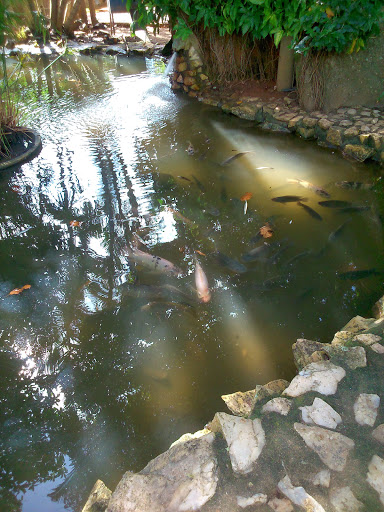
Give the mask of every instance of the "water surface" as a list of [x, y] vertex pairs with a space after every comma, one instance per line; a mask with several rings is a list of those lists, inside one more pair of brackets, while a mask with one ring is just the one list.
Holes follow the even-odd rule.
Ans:
[[[125, 470], [137, 471], [184, 433], [198, 430], [211, 420], [216, 410], [226, 410], [219, 396], [295, 374], [290, 345], [300, 336], [325, 342], [355, 314], [370, 315], [370, 306], [382, 295], [383, 245], [382, 226], [383, 210], [382, 187], [377, 164], [353, 164], [333, 152], [297, 138], [266, 133], [246, 122], [172, 92], [162, 74], [165, 65], [159, 60], [66, 57], [44, 72], [44, 62], [32, 62], [20, 80], [26, 124], [40, 130], [44, 150], [34, 161], [0, 175], [1, 310], [0, 325], [2, 507], [7, 510], [42, 511], [80, 510], [97, 477], [113, 488]], [[126, 245], [133, 247], [140, 236], [140, 250], [168, 259], [182, 269], [179, 277], [152, 271], [128, 259]], [[317, 203], [326, 199], [288, 180], [303, 179], [325, 188], [332, 198], [369, 208], [358, 212], [323, 207]], [[209, 304], [197, 301], [194, 277], [196, 255], [206, 274], [213, 295]], [[322, 217], [319, 221], [295, 202], [283, 204], [270, 199], [287, 195], [298, 195]], [[339, 189], [334, 183], [344, 180], [374, 184], [373, 190]], [[273, 245], [256, 261], [244, 261], [243, 255], [265, 242]], [[245, 266], [239, 274], [219, 262], [217, 251]], [[273, 230], [272, 238], [250, 242], [268, 221]], [[345, 272], [371, 269], [373, 274], [358, 280]], [[225, 165], [219, 165], [238, 152], [249, 152]], [[10, 290], [30, 285], [19, 294], [9, 295]], [[342, 232], [333, 240], [328, 236], [343, 225]], [[247, 193], [253, 194], [246, 204], [240, 199]]]

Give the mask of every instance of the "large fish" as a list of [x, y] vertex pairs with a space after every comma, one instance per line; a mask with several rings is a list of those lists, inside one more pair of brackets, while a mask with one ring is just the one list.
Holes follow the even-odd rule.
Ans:
[[248, 153], [252, 153], [254, 151], [245, 151], [236, 154], [228, 158], [221, 163], [220, 166], [223, 166], [227, 165], [240, 157]]
[[334, 231], [329, 234], [328, 241], [331, 242], [335, 241], [344, 231], [346, 226], [351, 222], [351, 218], [349, 218], [343, 223]]
[[374, 268], [369, 269], [361, 270], [350, 271], [337, 274], [339, 278], [345, 280], [357, 280], [372, 276], [382, 275], [384, 272], [382, 271], [378, 271]]
[[360, 212], [367, 211], [371, 209], [371, 206], [365, 205], [353, 205], [352, 203], [352, 205], [338, 209], [338, 213], [347, 213]]
[[283, 203], [290, 202], [306, 201], [309, 199], [300, 196], [294, 195], [287, 195], [285, 196], [281, 196], [273, 198], [272, 197], [272, 201]]
[[211, 294], [210, 292], [207, 278], [201, 266], [196, 257], [195, 262], [195, 283], [198, 297], [201, 302], [205, 303], [209, 302], [211, 298]]
[[311, 217], [321, 221], [323, 220], [321, 216], [315, 210], [299, 201], [297, 204], [303, 208]]
[[132, 260], [136, 263], [145, 267], [150, 270], [162, 272], [171, 275], [176, 276], [180, 276], [182, 273], [181, 269], [175, 266], [174, 264], [167, 260], [158, 256], [152, 255], [141, 250], [135, 247], [133, 248], [126, 246], [125, 249], [128, 255], [128, 258]]
[[335, 183], [335, 186], [346, 189], [351, 190], [371, 190], [374, 186], [374, 184], [370, 183], [366, 183], [350, 181], [341, 181]]
[[254, 248], [250, 251], [242, 255], [243, 261], [248, 262], [258, 260], [264, 260], [270, 252], [277, 247], [279, 247], [287, 242], [287, 238], [281, 241], [277, 241], [273, 243], [269, 244], [265, 242], [261, 245]]
[[325, 190], [321, 187], [313, 184], [307, 181], [299, 179], [290, 179], [288, 178], [287, 180], [289, 184], [290, 183], [296, 184], [296, 183], [305, 188], [312, 191], [317, 194], [323, 197], [330, 198], [330, 194]]
[[340, 200], [325, 200], [327, 201], [322, 201], [318, 202], [318, 204], [324, 207], [333, 208], [342, 208], [349, 207], [353, 204], [351, 203], [346, 201]]
[[216, 259], [220, 265], [224, 266], [230, 270], [235, 273], [240, 273], [238, 274], [244, 273], [247, 271], [247, 267], [241, 263], [236, 260], [231, 258], [224, 254], [218, 251], [215, 254]]

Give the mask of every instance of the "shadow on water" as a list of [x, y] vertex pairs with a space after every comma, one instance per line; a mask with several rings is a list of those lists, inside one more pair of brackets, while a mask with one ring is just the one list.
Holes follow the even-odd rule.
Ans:
[[[33, 62], [25, 69], [20, 89], [28, 124], [41, 132], [44, 149], [34, 161], [1, 175], [0, 238], [2, 263], [0, 284], [1, 442], [0, 509], [30, 511], [38, 501], [41, 512], [79, 510], [97, 477], [113, 488], [125, 470], [138, 471], [184, 432], [199, 430], [222, 405], [220, 395], [247, 389], [276, 378], [292, 378], [294, 371], [290, 346], [299, 336], [325, 341], [355, 314], [369, 315], [372, 303], [382, 294], [383, 249], [382, 222], [384, 211], [382, 184], [376, 164], [353, 164], [328, 151], [292, 138], [263, 133], [249, 123], [172, 93], [163, 75], [165, 65], [159, 60], [64, 57], [47, 71], [44, 60]], [[179, 277], [156, 273], [126, 256], [140, 239], [142, 251], [164, 257], [182, 269]], [[318, 205], [323, 198], [287, 179], [307, 180], [325, 188], [331, 198], [370, 208], [347, 212]], [[213, 299], [207, 304], [198, 303], [194, 285], [195, 250], [208, 277]], [[271, 202], [271, 198], [296, 194], [322, 217], [321, 223], [296, 203]], [[344, 181], [373, 183], [372, 190], [338, 188], [334, 182]], [[268, 221], [274, 236], [264, 240], [255, 235]], [[349, 272], [371, 268], [370, 275], [358, 279]], [[30, 285], [19, 294], [9, 295], [10, 290]], [[246, 213], [242, 196], [250, 192]], [[227, 161], [238, 152], [245, 154]]]

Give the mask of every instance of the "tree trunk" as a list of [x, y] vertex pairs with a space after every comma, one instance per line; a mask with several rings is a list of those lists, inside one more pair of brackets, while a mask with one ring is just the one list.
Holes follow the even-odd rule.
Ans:
[[58, 22], [59, 0], [51, 0], [50, 15], [51, 27], [53, 30], [57, 30], [58, 26]]
[[73, 35], [73, 30], [74, 22], [76, 21], [80, 7], [83, 2], [83, 0], [75, 0], [74, 3], [64, 24], [64, 32], [68, 35]]
[[91, 23], [93, 26], [97, 24], [98, 22], [96, 15], [95, 2], [95, 0], [88, 0], [89, 10], [90, 11]]
[[281, 91], [292, 88], [294, 75], [293, 73], [294, 65], [294, 50], [289, 48], [292, 42], [292, 37], [284, 36], [281, 41], [280, 46], [279, 59], [278, 63], [277, 78], [276, 86], [278, 91]]
[[84, 0], [82, 0], [79, 12], [80, 18], [87, 26], [88, 24], [88, 18], [86, 8], [86, 1]]

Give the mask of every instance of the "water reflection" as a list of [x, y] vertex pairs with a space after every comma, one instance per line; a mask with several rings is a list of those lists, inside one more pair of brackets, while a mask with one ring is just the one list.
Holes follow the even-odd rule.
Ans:
[[[184, 432], [198, 430], [222, 407], [220, 395], [278, 378], [289, 378], [294, 374], [290, 345], [298, 336], [325, 340], [355, 313], [364, 314], [381, 293], [381, 275], [351, 282], [337, 279], [338, 273], [358, 268], [382, 267], [383, 196], [376, 166], [352, 164], [331, 153], [295, 139], [264, 134], [246, 123], [172, 93], [161, 75], [161, 62], [140, 60], [66, 57], [47, 70], [44, 60], [30, 63], [20, 86], [29, 124], [43, 135], [43, 151], [34, 161], [1, 176], [0, 232], [1, 276], [0, 358], [3, 375], [0, 397], [2, 451], [0, 509], [23, 510], [23, 494], [27, 489], [25, 511], [32, 496], [48, 495], [52, 501], [77, 511], [97, 477], [113, 488], [124, 470], [137, 471]], [[330, 245], [327, 238], [345, 219], [345, 214], [323, 209], [323, 223], [317, 223], [295, 204], [282, 205], [270, 201], [275, 195], [302, 194], [287, 178], [305, 179], [326, 187], [333, 197], [373, 206], [369, 211], [352, 214], [344, 233]], [[220, 264], [215, 255], [219, 251], [238, 261], [254, 246], [248, 242], [268, 220], [274, 225], [277, 246], [272, 258], [246, 263], [246, 272], [239, 274]], [[135, 233], [146, 245], [141, 250], [168, 259], [184, 271], [181, 278], [155, 273], [128, 260], [125, 246], [133, 246]], [[194, 251], [206, 254], [200, 258], [213, 292], [210, 304], [198, 304], [194, 287]], [[340, 191], [332, 184], [343, 179], [378, 182], [372, 191]], [[225, 166], [219, 165], [235, 151], [253, 151]], [[252, 191], [246, 215], [240, 196]], [[30, 283], [31, 288], [11, 297], [10, 290]], [[308, 191], [309, 204], [318, 209], [317, 198]], [[190, 143], [196, 149], [193, 155], [186, 152]], [[56, 482], [47, 492], [46, 481]], [[286, 242], [286, 252], [276, 255]], [[47, 504], [39, 509], [52, 510]]]

